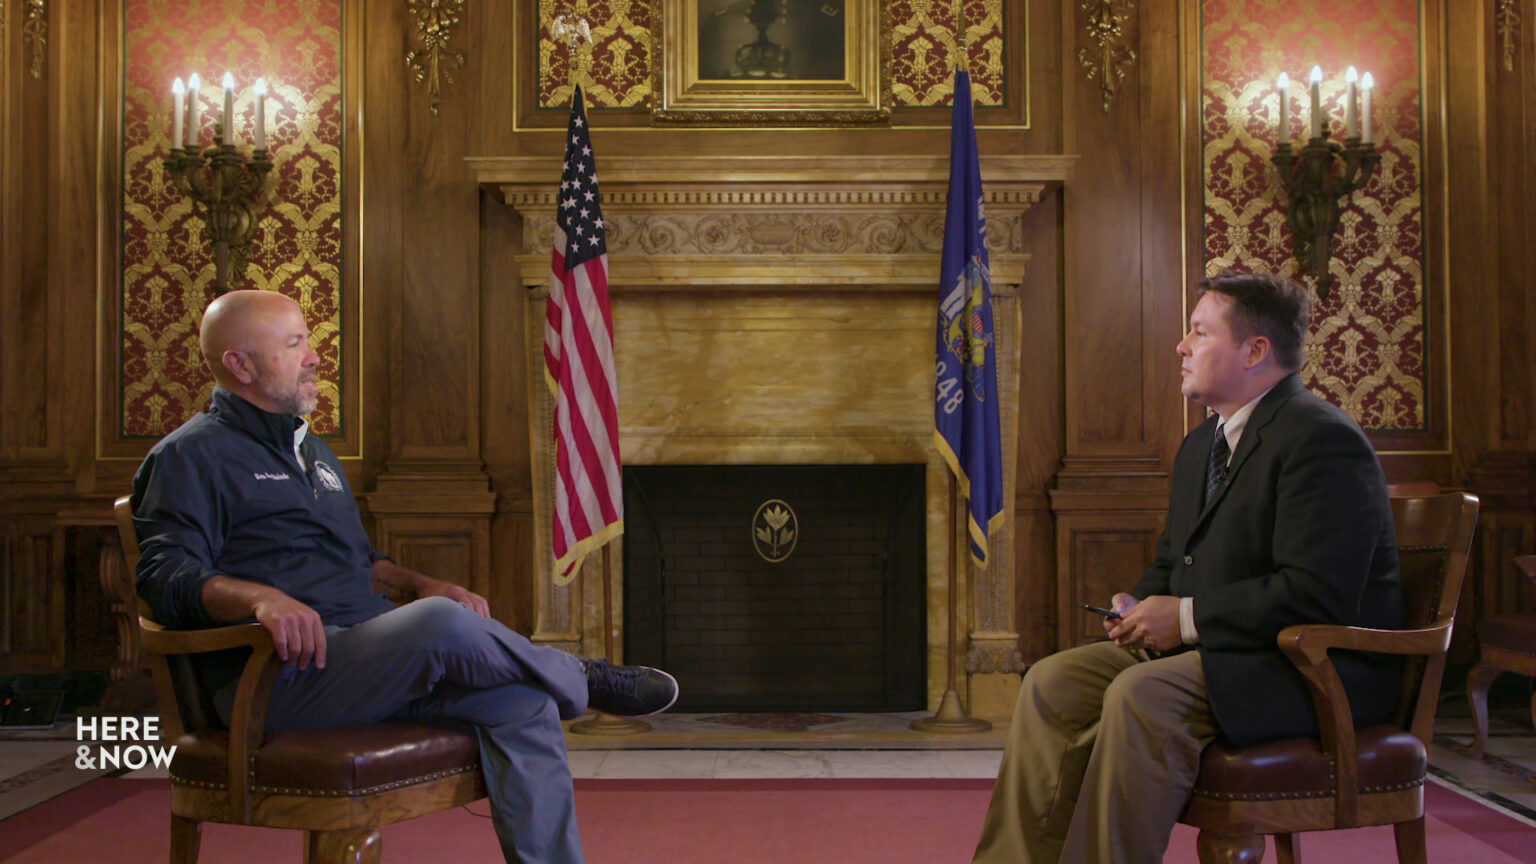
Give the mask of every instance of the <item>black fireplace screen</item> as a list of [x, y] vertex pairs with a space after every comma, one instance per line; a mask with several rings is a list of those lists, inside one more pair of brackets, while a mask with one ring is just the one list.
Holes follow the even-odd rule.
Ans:
[[625, 468], [624, 613], [626, 662], [666, 667], [682, 684], [677, 711], [918, 711], [926, 706], [925, 483], [922, 465], [841, 465], [837, 466], [633, 466]]

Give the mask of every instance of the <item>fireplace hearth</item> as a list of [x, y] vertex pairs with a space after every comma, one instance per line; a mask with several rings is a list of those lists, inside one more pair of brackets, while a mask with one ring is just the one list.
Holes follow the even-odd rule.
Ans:
[[901, 711], [926, 707], [924, 465], [833, 465], [829, 466], [639, 466], [625, 469], [624, 625], [626, 661], [666, 668], [683, 683], [679, 711]]

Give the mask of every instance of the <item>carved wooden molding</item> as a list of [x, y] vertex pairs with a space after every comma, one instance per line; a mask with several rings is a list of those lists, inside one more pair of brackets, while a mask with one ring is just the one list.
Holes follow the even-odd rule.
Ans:
[[[758, 190], [750, 191], [716, 190], [684, 191], [658, 189], [636, 191], [604, 192], [604, 204], [619, 204], [651, 208], [704, 209], [764, 208], [787, 207], [801, 209], [821, 207], [911, 207], [944, 206], [948, 193], [943, 190]], [[504, 195], [504, 202], [520, 211], [543, 208], [553, 211], [558, 197], [558, 189], [552, 188], [534, 191], [511, 190]], [[1042, 185], [1022, 190], [985, 191], [987, 205], [1023, 204], [1027, 206], [1038, 202]]]
[[[636, 252], [648, 255], [718, 254], [723, 255], [804, 254], [816, 255], [942, 254], [944, 213], [844, 214], [788, 213], [689, 214], [617, 213], [623, 202], [605, 201], [607, 245], [611, 253]], [[524, 254], [539, 254], [551, 248], [555, 229], [552, 203], [548, 214], [525, 218]], [[995, 254], [1022, 253], [1023, 239], [1018, 220], [999, 219], [994, 230], [989, 230], [989, 249]]]
[[1495, 23], [1502, 52], [1502, 64], [1505, 71], [1514, 71], [1514, 58], [1518, 47], [1521, 23], [1521, 17], [1517, 0], [1497, 0]]
[[46, 0], [25, 0], [25, 16], [22, 28], [23, 43], [31, 50], [30, 73], [34, 79], [40, 80], [43, 74], [46, 56], [46, 52], [48, 25]]
[[1026, 667], [1022, 653], [1018, 648], [1018, 633], [978, 633], [970, 635], [970, 647], [966, 659], [966, 671], [971, 674], [1022, 673]]
[[1120, 83], [1136, 59], [1137, 54], [1124, 40], [1124, 26], [1135, 7], [1134, 0], [1085, 0], [1080, 7], [1087, 13], [1084, 29], [1086, 38], [1096, 44], [1093, 48], [1083, 47], [1078, 53], [1078, 59], [1089, 81], [1097, 81], [1101, 92], [1103, 112], [1108, 113]]
[[[817, 274], [817, 282], [846, 277], [854, 284], [893, 284], [926, 279], [942, 248], [948, 169], [946, 157], [877, 156], [707, 157], [686, 162], [645, 157], [615, 157], [600, 164], [611, 271], [609, 284], [619, 287], [631, 279], [651, 280], [647, 284], [685, 284], [689, 274], [711, 285], [798, 284], [795, 270]], [[1007, 281], [1012, 270], [1021, 270], [1024, 242], [1021, 216], [1071, 170], [1071, 157], [1002, 156], [982, 160], [994, 283]], [[545, 156], [468, 160], [478, 180], [519, 213], [524, 225], [519, 258], [531, 256], [525, 274], [541, 274], [531, 259], [547, 256], [553, 237], [559, 163]], [[807, 256], [815, 265], [786, 269], [783, 255]], [[898, 260], [907, 271], [892, 270]]]
[[465, 67], [467, 57], [463, 51], [450, 51], [448, 45], [455, 27], [462, 17], [466, 0], [406, 0], [407, 10], [416, 17], [417, 35], [423, 49], [409, 51], [405, 58], [407, 66], [415, 70], [415, 81], [427, 84], [431, 100], [430, 110], [434, 116], [438, 116], [441, 99], [442, 85], [454, 83], [452, 69]]

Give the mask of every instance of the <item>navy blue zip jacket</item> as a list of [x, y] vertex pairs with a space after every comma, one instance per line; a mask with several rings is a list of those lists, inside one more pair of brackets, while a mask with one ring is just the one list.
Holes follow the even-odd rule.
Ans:
[[155, 445], [134, 477], [132, 504], [141, 551], [135, 587], [161, 625], [181, 630], [215, 625], [201, 602], [203, 587], [211, 576], [223, 575], [275, 587], [316, 610], [325, 625], [352, 626], [396, 607], [371, 588], [372, 563], [384, 556], [374, 550], [362, 526], [355, 499], [335, 453], [317, 436], [307, 434], [299, 446], [307, 471], [295, 457], [293, 440], [301, 421], [293, 415], [268, 413], [222, 388], [214, 388], [211, 405]]

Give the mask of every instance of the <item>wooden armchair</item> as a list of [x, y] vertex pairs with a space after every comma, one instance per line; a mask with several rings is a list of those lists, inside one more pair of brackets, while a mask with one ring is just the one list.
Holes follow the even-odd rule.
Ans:
[[[1200, 829], [1197, 847], [1201, 864], [1262, 861], [1266, 834], [1275, 834], [1280, 860], [1288, 864], [1299, 858], [1298, 832], [1393, 824], [1399, 862], [1425, 862], [1423, 793], [1429, 743], [1457, 604], [1476, 522], [1478, 499], [1458, 492], [1428, 497], [1393, 499], [1408, 629], [1387, 631], [1342, 626], [1304, 625], [1283, 629], [1277, 642], [1307, 679], [1319, 720], [1321, 738], [1284, 739], [1237, 750], [1213, 743], [1202, 755], [1199, 777], [1181, 821]], [[1391, 723], [1356, 729], [1338, 673], [1327, 656], [1329, 649], [1354, 649], [1406, 655], [1398, 710]]]
[[[197, 858], [203, 821], [304, 830], [306, 864], [379, 861], [382, 847], [378, 826], [476, 801], [486, 795], [476, 734], [468, 725], [389, 722], [332, 728], [291, 730], [268, 736], [263, 729], [268, 700], [281, 665], [267, 630], [254, 623], [191, 631], [169, 631], [153, 621], [133, 587], [139, 552], [128, 496], [113, 507], [128, 567], [113, 592], [124, 609], [139, 609], [140, 646], [151, 667], [166, 742], [177, 747], [171, 763], [171, 864], [193, 864]], [[199, 688], [189, 655], [234, 648], [250, 648], [238, 686], [229, 730], [221, 728], [210, 694]]]
[[[1489, 729], [1487, 705], [1488, 690], [1494, 679], [1505, 671], [1536, 677], [1536, 613], [1507, 613], [1483, 618], [1477, 622], [1477, 634], [1480, 650], [1478, 663], [1468, 675], [1467, 694], [1472, 708], [1476, 733], [1472, 748], [1472, 757], [1481, 759]], [[1536, 555], [1527, 555], [1515, 559], [1512, 564], [1536, 585]], [[1536, 725], [1536, 693], [1531, 698], [1532, 723]]]

